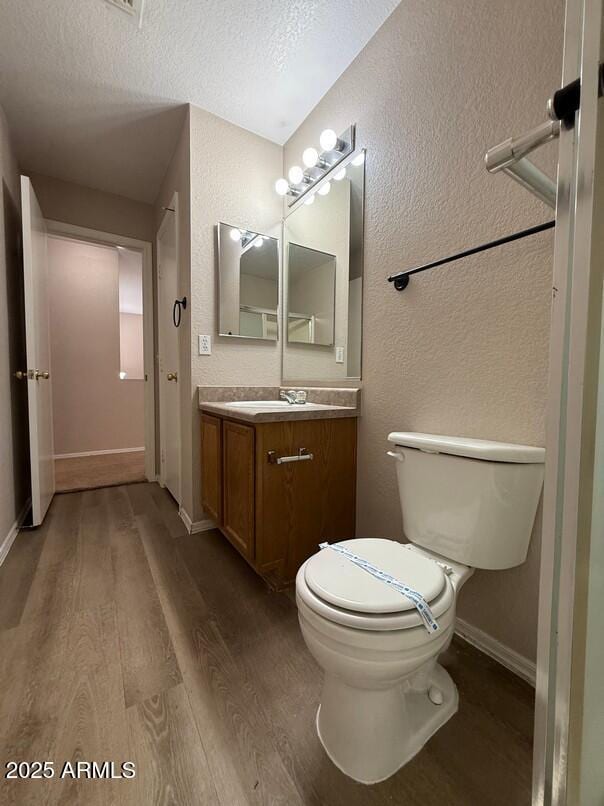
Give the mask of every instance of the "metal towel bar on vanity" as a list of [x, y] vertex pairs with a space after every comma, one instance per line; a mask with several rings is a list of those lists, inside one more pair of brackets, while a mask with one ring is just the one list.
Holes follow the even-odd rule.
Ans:
[[269, 464], [277, 464], [277, 465], [295, 462], [314, 460], [314, 454], [310, 453], [304, 448], [299, 448], [297, 455], [278, 457], [275, 451], [267, 451], [267, 457]]

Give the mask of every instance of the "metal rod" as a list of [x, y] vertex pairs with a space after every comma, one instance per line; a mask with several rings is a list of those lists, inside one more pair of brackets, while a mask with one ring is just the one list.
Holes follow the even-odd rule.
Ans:
[[478, 253], [536, 234], [555, 227], [555, 220], [537, 225], [527, 229], [483, 244], [441, 259], [392, 275], [388, 278], [388, 282], [393, 282], [396, 289], [400, 291], [404, 290], [408, 286], [410, 276]]
[[514, 164], [527, 155], [549, 141], [558, 137], [560, 130], [560, 122], [549, 120], [517, 138], [510, 138], [491, 148], [485, 153], [485, 162], [488, 172], [496, 172]]
[[517, 138], [510, 138], [488, 150], [485, 156], [485, 163], [488, 171], [492, 173], [502, 171], [519, 183], [546, 204], [554, 209], [556, 205], [556, 183], [526, 158], [527, 155], [544, 144], [558, 137], [560, 132], [560, 123], [556, 120], [549, 120]]
[[501, 170], [516, 181], [523, 187], [531, 192], [547, 205], [555, 210], [556, 206], [557, 189], [555, 182], [551, 179], [531, 162], [525, 158], [521, 158], [519, 161], [504, 168]]

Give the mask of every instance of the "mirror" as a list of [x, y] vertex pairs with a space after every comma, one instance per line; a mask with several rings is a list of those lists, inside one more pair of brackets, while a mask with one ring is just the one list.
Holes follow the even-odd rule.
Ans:
[[303, 382], [361, 378], [361, 349], [363, 250], [364, 152], [359, 151], [339, 165], [329, 182], [328, 192], [317, 190], [312, 197], [301, 199], [284, 221], [283, 245], [283, 273], [286, 337], [283, 341], [283, 382]]
[[289, 242], [287, 259], [288, 271], [288, 290], [287, 337], [288, 342], [315, 344], [330, 346], [334, 343], [336, 256], [331, 254]]
[[278, 337], [279, 278], [279, 242], [277, 238], [220, 222], [218, 229], [219, 311], [219, 335], [277, 341]]

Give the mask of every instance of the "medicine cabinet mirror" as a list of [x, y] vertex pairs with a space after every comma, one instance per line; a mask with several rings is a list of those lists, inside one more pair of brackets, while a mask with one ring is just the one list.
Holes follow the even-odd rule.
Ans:
[[332, 175], [328, 174], [312, 195], [301, 198], [284, 220], [283, 237], [283, 290], [284, 298], [283, 381], [329, 381], [361, 377], [364, 173], [364, 150], [353, 154], [336, 168]]
[[218, 226], [219, 322], [219, 335], [276, 341], [278, 336], [279, 282], [279, 239], [221, 222]]

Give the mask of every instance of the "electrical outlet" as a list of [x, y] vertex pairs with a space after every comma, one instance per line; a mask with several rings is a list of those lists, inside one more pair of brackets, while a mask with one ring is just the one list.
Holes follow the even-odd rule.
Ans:
[[335, 359], [336, 363], [343, 364], [344, 362], [344, 347], [336, 347], [335, 352]]
[[199, 335], [198, 339], [199, 345], [199, 355], [211, 355], [211, 335]]

